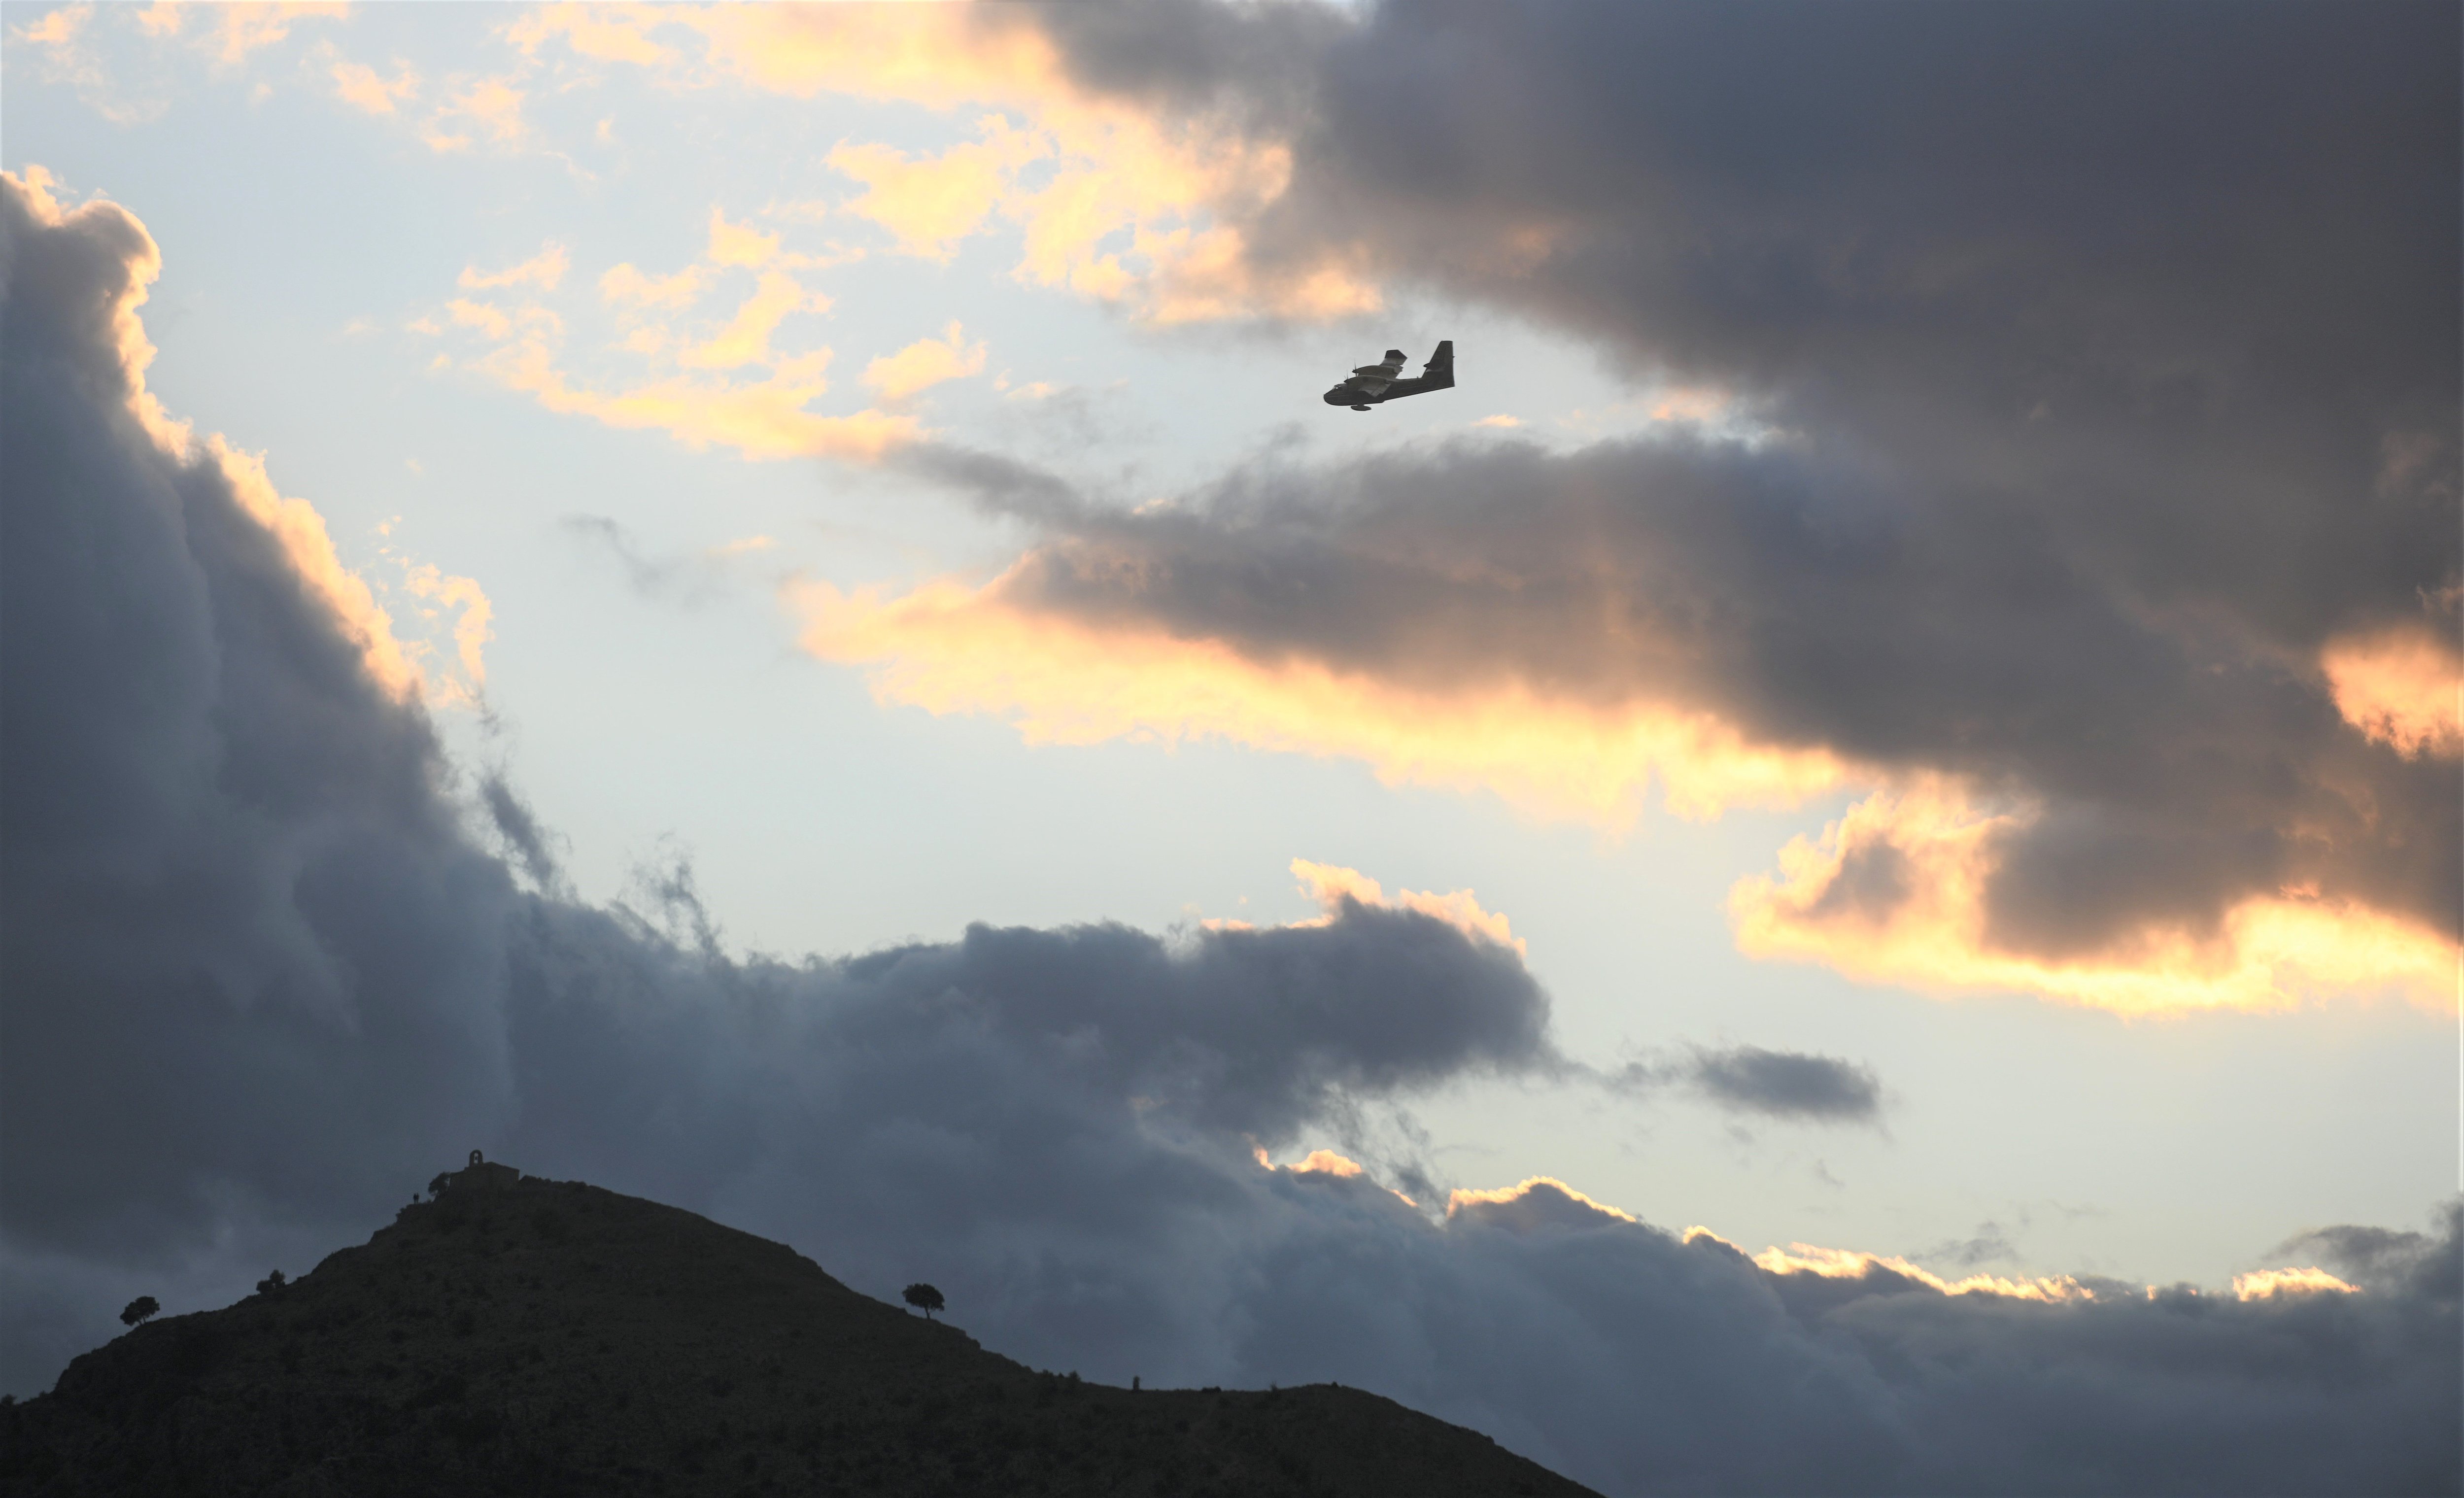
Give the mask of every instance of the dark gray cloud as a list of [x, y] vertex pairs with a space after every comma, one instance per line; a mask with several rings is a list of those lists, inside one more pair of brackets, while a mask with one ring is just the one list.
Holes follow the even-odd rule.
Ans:
[[2442, 1215], [2441, 1231], [2431, 1233], [2343, 1224], [2300, 1234], [2275, 1249], [2268, 1257], [2287, 1261], [2314, 1256], [2349, 1282], [2372, 1290], [2434, 1295], [2453, 1282], [2454, 1271], [2449, 1261], [2459, 1234], [2464, 1234], [2464, 1204], [2451, 1203]]
[[1873, 1121], [1880, 1116], [1881, 1098], [1881, 1081], [1869, 1068], [1824, 1056], [1778, 1051], [1749, 1046], [1719, 1051], [1698, 1051], [1685, 1068], [1688, 1081], [1715, 1101], [1731, 1108], [1777, 1116], [1824, 1121]]
[[[2029, 530], [1991, 511], [1907, 517], [1859, 460], [1808, 443], [1749, 450], [1701, 441], [1636, 441], [1559, 455], [1519, 444], [1460, 444], [1313, 469], [1269, 464], [1232, 475], [1173, 511], [1085, 518], [1029, 556], [1004, 594], [1012, 603], [1090, 621], [1225, 641], [1261, 661], [1309, 658], [1441, 693], [1514, 681], [1578, 702], [1671, 701], [1710, 706], [1764, 742], [1826, 745], [1872, 764], [1958, 773], [1990, 789], [2041, 798], [2043, 819], [2004, 837], [1989, 912], [2001, 946], [2057, 955], [2096, 946], [2154, 919], [2205, 930], [2236, 900], [2299, 884], [2451, 930], [2460, 886], [2456, 840], [2417, 831], [2460, 825], [2453, 763], [2371, 742], [2339, 716], [2316, 669], [2160, 615], [2086, 571], [2032, 548]], [[1905, 857], [1881, 844], [1850, 850], [1848, 880], [1824, 897], [1841, 915], [1879, 918], [1907, 893]]]
[[1324, 927], [1157, 937], [1114, 927], [969, 931], [958, 940], [800, 963], [727, 956], [681, 865], [649, 878], [637, 907], [590, 908], [523, 889], [474, 839], [483, 816], [517, 849], [539, 832], [501, 785], [466, 807], [423, 711], [380, 690], [343, 631], [210, 464], [165, 455], [129, 416], [111, 319], [149, 247], [134, 219], [107, 204], [46, 225], [12, 183], [0, 196], [0, 1263], [9, 1278], [0, 1333], [11, 1386], [35, 1387], [140, 1291], [180, 1310], [241, 1294], [259, 1274], [350, 1240], [473, 1145], [534, 1171], [649, 1194], [788, 1241], [867, 1289], [931, 1278], [976, 1336], [1024, 1360], [1121, 1381], [1243, 1384], [1340, 1378], [1467, 1422], [1609, 1491], [2441, 1491], [2457, 1484], [2455, 1224], [2413, 1236], [2333, 1228], [2319, 1238], [2379, 1274], [2366, 1294], [2235, 1302], [2178, 1295], [2070, 1308], [1949, 1297], [1885, 1270], [1844, 1281], [1770, 1274], [1708, 1239], [1688, 1243], [1545, 1187], [1438, 1220], [1368, 1179], [1260, 1169], [1251, 1143], [1295, 1141], [1322, 1115], [1483, 1069], [1551, 1069], [1544, 999], [1512, 953], [1419, 914], [1343, 903]]
[[[1637, 376], [1725, 389], [1776, 440], [1619, 440], [1567, 454], [1516, 445], [1457, 445], [1316, 467], [1258, 460], [1158, 514], [1076, 517], [1045, 487], [1023, 511], [1053, 528], [1009, 596], [1021, 606], [1222, 641], [1264, 662], [1302, 657], [1427, 688], [1510, 679], [1586, 703], [1659, 700], [1710, 708], [1766, 743], [1830, 746], [1889, 769], [1944, 770], [2047, 809], [1994, 848], [1987, 939], [2006, 951], [2062, 958], [2163, 922], [2204, 936], [2236, 901], [2296, 886], [2455, 931], [2464, 813], [2452, 760], [2404, 757], [2341, 719], [2317, 661], [2330, 639], [2405, 622], [2453, 636], [2458, 625], [2459, 24], [2453, 6], [1925, 5], [1445, 3], [1371, 8], [1350, 24], [1301, 8], [1185, 5], [1044, 15], [1085, 82], [1295, 140], [1293, 187], [1244, 227], [1262, 270], [1354, 249], [1397, 285], [1517, 310], [1593, 341]], [[1868, 918], [1903, 897], [1904, 861], [1870, 848], [1826, 914]]]
[[561, 838], [539, 823], [530, 804], [522, 799], [500, 771], [483, 775], [478, 785], [481, 804], [514, 861], [540, 891], [561, 893], [568, 888], [556, 848]]
[[1725, 1110], [1813, 1124], [1880, 1124], [1883, 1109], [1881, 1077], [1868, 1066], [1824, 1055], [1739, 1046], [1726, 1048], [1692, 1047], [1676, 1059], [1634, 1061], [1613, 1070], [1597, 1071], [1570, 1067], [1571, 1073], [1595, 1080], [1611, 1091], [1648, 1096], [1673, 1089], [1684, 1090]]

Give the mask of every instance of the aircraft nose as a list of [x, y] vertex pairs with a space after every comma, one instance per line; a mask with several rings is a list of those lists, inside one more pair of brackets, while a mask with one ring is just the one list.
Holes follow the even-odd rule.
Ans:
[[1352, 403], [1340, 386], [1327, 391], [1322, 398], [1325, 404], [1332, 406], [1346, 406]]

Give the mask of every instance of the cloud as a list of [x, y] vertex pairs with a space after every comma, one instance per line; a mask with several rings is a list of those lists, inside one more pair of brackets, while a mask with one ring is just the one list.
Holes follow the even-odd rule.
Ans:
[[1835, 1057], [1743, 1045], [1717, 1048], [1693, 1046], [1676, 1059], [1632, 1061], [1619, 1068], [1603, 1069], [1569, 1065], [1566, 1074], [1590, 1080], [1612, 1092], [1650, 1096], [1675, 1086], [1725, 1111], [1808, 1124], [1880, 1124], [1882, 1112], [1882, 1083], [1870, 1067]]
[[94, 12], [91, 4], [63, 6], [45, 14], [38, 20], [14, 28], [11, 34], [22, 44], [59, 49], [71, 44], [82, 32]]
[[[1376, 309], [1382, 297], [1348, 247], [1258, 253], [1248, 222], [1278, 199], [1292, 177], [1292, 143], [1285, 123], [1199, 99], [1185, 106], [1144, 90], [1124, 95], [1080, 70], [1034, 17], [999, 11], [917, 8], [600, 10], [586, 38], [577, 29], [564, 38], [583, 55], [651, 67], [671, 86], [742, 86], [803, 99], [825, 94], [913, 102], [936, 110], [980, 107], [976, 139], [925, 154], [869, 142], [841, 142], [827, 164], [866, 187], [846, 209], [889, 230], [899, 252], [946, 261], [972, 236], [1015, 224], [1021, 235], [1020, 279], [1123, 305], [1156, 325], [1238, 318], [1330, 319]], [[1279, 38], [1257, 56], [1345, 24], [1318, 7], [1283, 7], [1267, 24]], [[543, 24], [517, 33], [531, 53], [563, 27]], [[698, 56], [652, 37], [699, 42]]]
[[527, 99], [521, 73], [465, 79], [422, 127], [422, 140], [433, 150], [442, 153], [469, 150], [477, 140], [471, 130], [476, 129], [500, 147], [520, 144], [529, 135], [521, 111]]
[[1295, 858], [1289, 868], [1305, 891], [1329, 912], [1314, 924], [1335, 919], [1347, 902], [1415, 912], [1456, 928], [1468, 937], [1514, 950], [1520, 956], [1529, 956], [1526, 942], [1512, 935], [1507, 915], [1483, 910], [1470, 889], [1441, 893], [1402, 890], [1389, 902], [1379, 882], [1352, 869]]
[[2358, 1289], [2315, 1267], [2256, 1271], [2235, 1276], [2232, 1283], [2232, 1291], [2237, 1299], [2248, 1301], [2284, 1295], [2329, 1293], [2358, 1293]]
[[715, 266], [759, 267], [778, 256], [781, 236], [761, 231], [750, 224], [736, 224], [727, 220], [721, 209], [715, 204], [710, 215], [708, 260]]
[[[335, 19], [346, 16], [348, 8], [340, 0], [278, 0], [277, 4], [238, 2], [212, 6], [208, 11], [214, 19], [208, 40], [220, 65], [236, 66], [252, 54], [286, 39], [294, 23], [305, 19]], [[149, 33], [157, 28], [147, 23]]]
[[[832, 350], [825, 345], [788, 353], [773, 346], [781, 327], [792, 315], [828, 312], [832, 298], [800, 281], [795, 273], [836, 263], [838, 257], [782, 252], [781, 236], [732, 221], [713, 207], [707, 258], [668, 275], [652, 276], [627, 261], [608, 269], [596, 281], [600, 301], [614, 309], [622, 335], [609, 349], [637, 357], [642, 367], [614, 376], [602, 366], [579, 372], [566, 363], [564, 319], [539, 301], [526, 299], [511, 307], [459, 297], [444, 308], [452, 326], [473, 331], [490, 346], [458, 363], [505, 387], [530, 395], [550, 411], [589, 417], [614, 429], [661, 430], [692, 450], [725, 447], [755, 462], [814, 456], [870, 463], [927, 435], [914, 415], [868, 409], [834, 415], [811, 408], [827, 391]], [[459, 282], [466, 289], [554, 293], [571, 264], [564, 246], [551, 243], [528, 262], [492, 273], [466, 266]], [[714, 285], [753, 271], [755, 283], [722, 323], [691, 316]], [[434, 332], [433, 318], [413, 326]], [[437, 368], [457, 363], [442, 355]]]
[[805, 291], [793, 277], [776, 271], [761, 274], [757, 289], [739, 306], [730, 321], [706, 340], [684, 348], [678, 355], [678, 363], [688, 368], [729, 369], [754, 363], [778, 364], [770, 349], [770, 338], [787, 316], [802, 311], [825, 312], [830, 304], [829, 297]]
[[[221, 459], [140, 401], [133, 306], [156, 257], [141, 225], [108, 203], [64, 212], [34, 185], [0, 177], [0, 889], [12, 929], [0, 950], [0, 1133], [17, 1142], [0, 1195], [7, 1380], [31, 1390], [138, 1292], [180, 1310], [235, 1297], [258, 1275], [356, 1238], [465, 1150], [669, 1201], [790, 1242], [869, 1291], [929, 1276], [975, 1336], [1025, 1361], [1168, 1385], [1342, 1380], [1467, 1423], [1607, 1491], [2446, 1491], [2458, 1482], [2457, 1217], [2424, 1234], [2343, 1226], [2307, 1234], [2299, 1256], [2359, 1291], [2063, 1293], [2036, 1282], [1938, 1282], [1885, 1256], [1803, 1247], [1750, 1257], [1705, 1233], [1681, 1238], [1546, 1179], [1419, 1211], [1362, 1161], [1310, 1147], [1336, 1117], [1477, 1074], [1548, 1066], [1548, 1002], [1513, 950], [1433, 913], [1343, 893], [1324, 922], [1255, 931], [988, 928], [840, 959], [731, 957], [683, 866], [649, 870], [628, 900], [589, 908], [555, 893], [550, 843], [499, 779], [466, 806], [424, 709], [393, 692], [282, 510], [259, 513]], [[1260, 1169], [1258, 1148], [1309, 1149], [1308, 1170]], [[539, 889], [474, 841], [482, 818]]]
[[[781, 274], [765, 272], [764, 285], [742, 304], [731, 323], [678, 352], [676, 363], [697, 369], [766, 364], [766, 372], [753, 379], [679, 373], [621, 383], [613, 389], [577, 382], [560, 363], [561, 320], [544, 309], [529, 305], [510, 315], [491, 305], [456, 301], [448, 308], [456, 323], [472, 328], [495, 344], [467, 365], [508, 388], [528, 394], [552, 412], [583, 415], [615, 429], [662, 430], [690, 449], [729, 446], [749, 461], [818, 456], [870, 463], [923, 435], [915, 417], [869, 409], [829, 415], [810, 408], [829, 389], [827, 347], [785, 357], [769, 348], [770, 336], [791, 310], [811, 308], [816, 298]], [[656, 357], [670, 341], [663, 330], [649, 329], [656, 336], [627, 340], [626, 346]], [[635, 288], [612, 272], [610, 294], [620, 296]]]
[[1650, 703], [1600, 705], [1554, 700], [1508, 679], [1474, 684], [1401, 681], [1300, 656], [1260, 657], [1233, 643], [1121, 616], [1089, 622], [1037, 604], [1049, 554], [1037, 554], [981, 589], [944, 580], [895, 597], [805, 583], [789, 593], [804, 621], [803, 648], [824, 659], [867, 665], [875, 696], [938, 713], [992, 713], [1011, 720], [1029, 743], [1089, 743], [1121, 737], [1163, 742], [1212, 737], [1262, 749], [1359, 758], [1388, 782], [1490, 790], [1533, 812], [1626, 826], [1656, 779], [1672, 808], [1699, 817], [1734, 804], [1791, 804], [1838, 782], [1843, 769], [1833, 755], [1754, 746], [1710, 715]]
[[465, 266], [456, 283], [465, 290], [510, 288], [534, 284], [543, 291], [555, 291], [570, 265], [569, 253], [564, 246], [550, 241], [534, 258], [496, 272], [482, 272], [475, 266]]
[[[1658, 772], [1692, 811], [1852, 787], [1866, 797], [1822, 847], [1801, 846], [1732, 902], [1746, 949], [1944, 991], [2009, 987], [2134, 1013], [2399, 990], [2448, 1005], [2464, 880], [2459, 826], [2457, 699], [2458, 179], [2450, 11], [2293, 8], [2241, 17], [2225, 48], [2184, 8], [2143, 29], [2109, 11], [1901, 11], [1877, 28], [1832, 11], [1782, 29], [1711, 8], [1373, 10], [1323, 26], [1283, 11], [1192, 5], [1139, 19], [1038, 11], [954, 45], [1042, 55], [1088, 108], [1238, 121], [1241, 140], [1290, 144], [1275, 191], [1217, 201], [1223, 277], [1322, 262], [1550, 322], [1590, 341], [1653, 398], [1653, 431], [1559, 453], [1500, 438], [1309, 466], [1260, 458], [1139, 515], [1039, 509], [1047, 539], [987, 587], [805, 596], [810, 649], [867, 666], [885, 698], [1008, 716], [1045, 740], [1214, 734], [1256, 746], [1362, 758], [1389, 778], [1492, 789], [1534, 809], [1621, 825]], [[2052, 101], [2096, 95], [2095, 125]], [[2126, 253], [2105, 226], [2143, 225]]]
[[388, 81], [365, 64], [338, 59], [328, 69], [339, 98], [373, 115], [391, 116], [397, 112], [397, 102], [416, 99], [421, 78], [409, 65], [397, 61], [395, 77]]
[[[91, 3], [60, 6], [36, 19], [9, 29], [7, 36], [21, 51], [33, 48], [40, 60], [40, 76], [47, 81], [64, 84], [75, 90], [79, 99], [115, 123], [131, 124], [152, 120], [168, 107], [163, 97], [133, 97], [105, 69], [90, 24], [96, 12]], [[151, 33], [144, 12], [131, 12]]]
[[1745, 951], [1827, 961], [1864, 978], [1954, 991], [2009, 987], [2129, 1011], [2281, 1004], [2312, 994], [2399, 989], [2427, 1003], [2451, 996], [2453, 853], [2407, 831], [2455, 820], [2453, 775], [2349, 724], [2315, 671], [2125, 609], [2089, 578], [2048, 573], [2015, 616], [2002, 569], [2049, 566], [1971, 519], [1917, 527], [1871, 476], [1805, 448], [1686, 438], [1607, 443], [1558, 455], [1507, 442], [1389, 454], [1313, 470], [1270, 466], [1234, 474], [1169, 507], [1127, 515], [1100, 510], [1066, 485], [953, 460], [946, 475], [1056, 535], [989, 584], [931, 584], [897, 598], [811, 585], [796, 594], [813, 653], [867, 666], [883, 699], [1009, 717], [1036, 742], [1216, 736], [1263, 748], [1361, 758], [1389, 779], [1492, 790], [1533, 810], [1623, 825], [1656, 776], [1671, 807], [1694, 816], [1861, 784], [1877, 788], [1824, 837], [1783, 851], [1780, 872], [1741, 883], [1730, 902]]
[[2134, 898], [2151, 913], [2135, 931], [2084, 951], [2042, 953], [1997, 936], [1996, 886], [2035, 839], [2077, 845], [2057, 816], [2042, 808], [1988, 812], [1955, 792], [1919, 790], [1859, 801], [1817, 841], [1799, 838], [1781, 850], [1779, 872], [1742, 879], [1729, 896], [1739, 947], [1750, 956], [1823, 961], [1859, 979], [1954, 991], [1991, 989], [2035, 991], [2133, 1015], [2222, 1007], [2266, 1009], [2317, 997], [2395, 991], [2432, 1010], [2453, 1007], [2455, 948], [2431, 917], [2375, 909], [2365, 900], [2322, 894], [2317, 882], [2276, 890], [2245, 890], [2219, 913], [2203, 917], [2164, 911], [2161, 882], [2226, 872], [2184, 868], [2180, 848], [2147, 848], [2140, 867], [2079, 896], [2060, 887], [2029, 893], [2034, 899]]
[[952, 321], [941, 340], [924, 339], [869, 363], [864, 375], [865, 383], [874, 387], [885, 401], [898, 401], [938, 383], [981, 373], [987, 356], [983, 342], [966, 346], [959, 322]]
[[885, 145], [840, 143], [825, 160], [831, 168], [865, 185], [866, 191], [845, 205], [846, 210], [879, 224], [893, 234], [902, 253], [947, 263], [959, 242], [978, 231], [1010, 192], [1018, 169], [1049, 154], [1053, 146], [1038, 135], [1013, 128], [998, 115], [981, 121], [982, 140], [960, 143], [936, 156], [913, 157]]
[[662, 20], [653, 7], [618, 4], [587, 7], [542, 7], [525, 13], [506, 30], [507, 39], [532, 56], [548, 37], [555, 36], [577, 54], [595, 58], [652, 67], [662, 67], [675, 60], [672, 50], [649, 39], [648, 33]]
[[[55, 178], [36, 165], [23, 179], [9, 175], [8, 201], [20, 237], [38, 229], [50, 233], [34, 241], [52, 251], [12, 274], [18, 285], [38, 284], [45, 274], [61, 279], [61, 294], [85, 297], [74, 378], [94, 383], [156, 448], [204, 471], [253, 523], [271, 537], [307, 594], [331, 621], [331, 628], [356, 650], [371, 678], [396, 699], [454, 695], [454, 684], [424, 673], [415, 643], [406, 643], [365, 583], [341, 561], [321, 516], [306, 500], [279, 494], [261, 458], [232, 447], [220, 433], [198, 440], [187, 423], [171, 418], [144, 385], [144, 371], [156, 354], [137, 314], [161, 268], [160, 253], [143, 225], [117, 206], [99, 200], [67, 210], [54, 198]], [[488, 606], [474, 585], [452, 601], [478, 611], [482, 633]], [[80, 263], [77, 249], [95, 263]]]
[[715, 445], [734, 448], [744, 459], [759, 461], [820, 456], [854, 461], [877, 461], [888, 452], [915, 438], [921, 430], [913, 416], [863, 410], [845, 415], [824, 415], [808, 408], [829, 387], [823, 374], [828, 351], [780, 363], [762, 379], [747, 382], [675, 376], [609, 391], [570, 383], [542, 341], [528, 340], [502, 345], [474, 365], [508, 387], [530, 394], [551, 412], [585, 415], [614, 429], [660, 430], [696, 452]]
[[2452, 628], [2445, 639], [2419, 625], [2404, 625], [2374, 633], [2332, 639], [2321, 651], [2321, 665], [2339, 714], [2371, 740], [2384, 743], [2411, 758], [2464, 759], [2464, 668]]
[[603, 275], [600, 285], [604, 298], [613, 303], [681, 310], [691, 306], [699, 296], [705, 272], [703, 266], [689, 266], [684, 270], [663, 277], [649, 276], [628, 262], [618, 264]]
[[1727, 1050], [1697, 1052], [1687, 1068], [1687, 1081], [1721, 1104], [1740, 1111], [1821, 1121], [1867, 1121], [1880, 1115], [1881, 1085], [1872, 1069], [1829, 1057], [1771, 1050], [1746, 1045]]
[[1633, 1215], [1591, 1198], [1554, 1178], [1533, 1177], [1511, 1187], [1477, 1190], [1460, 1189], [1450, 1192], [1445, 1210], [1449, 1220], [1524, 1231], [1552, 1227], [1583, 1228], [1639, 1222]]

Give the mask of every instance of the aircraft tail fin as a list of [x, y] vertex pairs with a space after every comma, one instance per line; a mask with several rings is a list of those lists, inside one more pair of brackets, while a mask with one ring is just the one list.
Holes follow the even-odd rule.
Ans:
[[1454, 347], [1452, 340], [1444, 340], [1438, 343], [1424, 369], [1424, 379], [1432, 382], [1434, 387], [1451, 387], [1454, 383]]

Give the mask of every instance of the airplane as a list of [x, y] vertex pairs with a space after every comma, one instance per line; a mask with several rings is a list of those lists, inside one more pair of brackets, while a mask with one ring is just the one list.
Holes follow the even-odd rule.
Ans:
[[1454, 386], [1452, 341], [1440, 341], [1419, 378], [1398, 379], [1407, 357], [1401, 350], [1389, 348], [1380, 363], [1356, 367], [1347, 379], [1325, 393], [1324, 403], [1362, 411], [1389, 400]]

